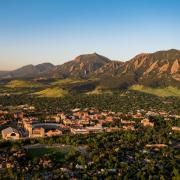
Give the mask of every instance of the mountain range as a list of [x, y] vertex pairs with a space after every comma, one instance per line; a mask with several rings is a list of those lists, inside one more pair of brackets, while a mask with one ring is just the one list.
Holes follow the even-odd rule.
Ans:
[[111, 60], [103, 56], [96, 53], [90, 54], [81, 55], [72, 60], [61, 65], [56, 66], [50, 63], [45, 63], [34, 66], [35, 65], [28, 65], [13, 71], [0, 71], [0, 79], [33, 78], [44, 78], [48, 79], [49, 78], [62, 79], [69, 78], [84, 79], [95, 78], [99, 79], [99, 84], [104, 87], [111, 88], [126, 88], [134, 84], [141, 84], [146, 86], [157, 87], [162, 87], [173, 86], [180, 87], [180, 50], [171, 49], [166, 51], [160, 51], [153, 53], [146, 53], [140, 54], [136, 56], [128, 61], [124, 62]]
[[42, 63], [44, 64], [35, 65], [37, 66], [33, 65], [30, 65], [24, 66], [18, 69], [11, 71], [0, 71], [0, 78], [34, 78], [43, 74], [47, 72], [48, 72], [55, 67], [53, 64], [49, 63]]

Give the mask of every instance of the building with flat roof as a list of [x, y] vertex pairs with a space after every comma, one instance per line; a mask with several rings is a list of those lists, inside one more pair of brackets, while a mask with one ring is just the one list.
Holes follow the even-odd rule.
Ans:
[[87, 134], [90, 133], [86, 130], [88, 129], [83, 128], [79, 129], [80, 128], [71, 128], [70, 131], [71, 129], [71, 133], [76, 134]]

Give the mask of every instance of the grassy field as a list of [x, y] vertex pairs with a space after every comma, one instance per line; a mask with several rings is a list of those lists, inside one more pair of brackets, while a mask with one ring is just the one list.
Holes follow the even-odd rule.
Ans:
[[88, 95], [95, 95], [106, 94], [110, 94], [114, 93], [110, 90], [107, 90], [103, 89], [100, 87], [95, 87], [97, 88], [92, 91], [85, 93]]
[[161, 88], [155, 88], [145, 87], [141, 85], [134, 85], [129, 89], [142, 92], [152, 94], [158, 96], [166, 97], [167, 96], [176, 96], [180, 97], [180, 89], [176, 88], [177, 87], [173, 87], [169, 86], [171, 87]]
[[61, 88], [55, 87], [51, 87], [53, 88], [48, 88], [44, 90], [37, 92], [34, 93], [34, 95], [37, 95], [41, 97], [63, 97], [67, 95], [68, 95], [68, 91]]
[[5, 85], [5, 87], [12, 88], [26, 88], [24, 87], [29, 88], [39, 87], [42, 86], [38, 83], [31, 82], [29, 81], [17, 80], [13, 80], [11, 81]]
[[31, 157], [32, 158], [40, 158], [45, 156], [54, 155], [56, 157], [56, 161], [60, 162], [64, 162], [65, 155], [70, 151], [71, 147], [69, 147], [65, 146], [65, 147], [58, 148], [56, 147], [52, 147], [44, 148], [46, 147], [38, 148], [34, 148], [28, 149], [28, 153]]
[[92, 81], [96, 81], [99, 79], [97, 78], [82, 79], [78, 79], [69, 78], [65, 79], [61, 79], [57, 80], [51, 84], [54, 85], [64, 85], [79, 84], [84, 83]]

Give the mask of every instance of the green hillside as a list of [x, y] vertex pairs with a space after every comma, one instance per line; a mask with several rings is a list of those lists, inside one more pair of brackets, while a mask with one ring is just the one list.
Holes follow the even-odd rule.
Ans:
[[60, 85], [71, 84], [84, 82], [84, 80], [80, 80], [67, 78], [68, 79], [60, 79], [54, 82], [53, 85]]
[[171, 87], [171, 86], [164, 88], [153, 88], [147, 87], [140, 85], [134, 85], [129, 89], [142, 92], [152, 94], [158, 96], [164, 96], [162, 97], [169, 96], [179, 96], [180, 98], [180, 89], [175, 87]]
[[102, 86], [99, 86], [97, 87], [92, 91], [87, 92], [86, 94], [89, 95], [95, 95], [106, 94], [110, 94], [111, 96], [112, 92], [111, 90], [104, 89], [100, 87]]
[[41, 97], [63, 97], [67, 95], [68, 95], [68, 91], [57, 87], [51, 87], [53, 88], [48, 88], [44, 90], [34, 93], [34, 95], [37, 95]]
[[13, 80], [11, 81], [5, 85], [5, 87], [12, 88], [28, 88], [38, 87], [42, 86], [38, 83], [28, 81], [20, 80]]

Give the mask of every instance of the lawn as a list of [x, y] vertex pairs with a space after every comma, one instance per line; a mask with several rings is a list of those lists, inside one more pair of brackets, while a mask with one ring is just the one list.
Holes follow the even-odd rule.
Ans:
[[46, 156], [53, 155], [55, 156], [57, 161], [63, 161], [65, 157], [65, 156], [69, 151], [71, 147], [67, 146], [63, 147], [50, 147], [46, 148], [47, 147], [38, 148], [40, 147], [36, 148], [32, 148], [28, 149], [28, 153], [31, 157], [32, 158], [40, 158]]

